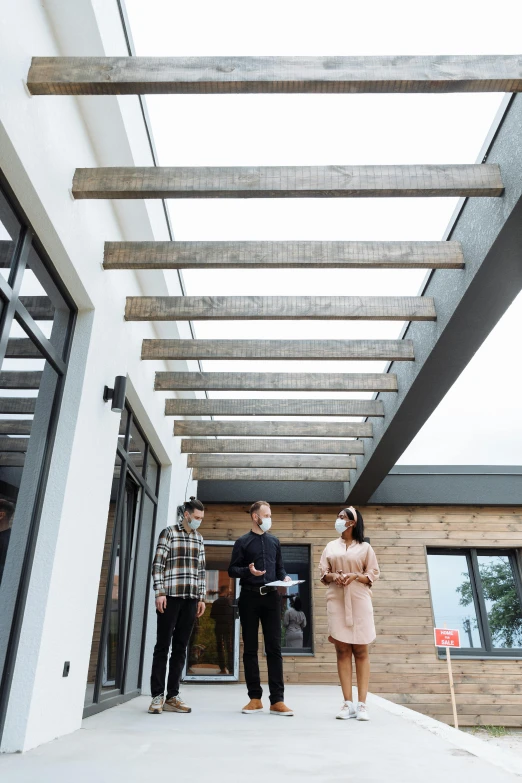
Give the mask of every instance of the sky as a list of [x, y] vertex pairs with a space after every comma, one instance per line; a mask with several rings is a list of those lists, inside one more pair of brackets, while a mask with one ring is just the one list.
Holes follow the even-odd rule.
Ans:
[[[446, 95], [226, 95], [148, 96], [146, 100], [160, 165], [196, 166], [474, 163], [503, 97], [499, 94]], [[425, 14], [426, 5], [416, 2], [366, 2], [267, 0], [263, 2], [151, 0], [125, 0], [137, 55], [159, 56], [258, 55], [514, 54], [520, 49], [519, 25], [505, 23], [517, 16], [518, 3], [501, 0], [492, 7], [479, 2], [438, 2], [436, 13]], [[178, 200], [167, 202], [176, 240], [441, 240], [457, 201], [452, 198], [383, 199], [339, 199], [244, 199]], [[522, 326], [522, 297], [518, 298], [401, 458], [401, 464], [522, 464], [522, 413], [513, 389], [520, 388], [522, 373], [507, 344]], [[183, 275], [188, 295], [417, 295], [425, 270], [262, 270], [184, 270]], [[398, 338], [403, 324], [395, 322], [252, 321], [248, 322], [196, 322], [195, 335], [201, 338], [355, 338]], [[206, 371], [383, 372], [384, 362], [243, 362], [203, 362]], [[350, 394], [210, 392], [209, 397], [369, 397], [361, 393]]]

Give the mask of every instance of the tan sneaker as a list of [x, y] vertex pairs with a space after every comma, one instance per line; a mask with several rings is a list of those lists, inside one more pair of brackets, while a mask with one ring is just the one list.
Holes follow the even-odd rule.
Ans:
[[293, 711], [284, 704], [284, 702], [278, 702], [270, 706], [270, 714], [280, 716], [287, 716], [289, 717], [294, 715]]
[[160, 694], [152, 699], [152, 701], [148, 710], [149, 714], [161, 714], [163, 710], [164, 701], [164, 694]]
[[163, 709], [167, 711], [179, 713], [191, 713], [191, 708], [187, 705], [184, 702], [179, 695], [166, 700]]
[[247, 705], [242, 709], [242, 714], [252, 714], [263, 711], [262, 701], [259, 699], [251, 699]]

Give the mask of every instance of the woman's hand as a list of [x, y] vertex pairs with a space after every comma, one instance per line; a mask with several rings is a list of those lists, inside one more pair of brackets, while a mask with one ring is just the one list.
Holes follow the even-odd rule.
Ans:
[[340, 586], [342, 585], [342, 575], [339, 573], [327, 573], [329, 574], [325, 574], [324, 579], [328, 584], [332, 583], [336, 584]]
[[346, 574], [343, 573], [341, 576], [341, 583], [343, 586], [347, 586], [357, 579], [358, 575], [354, 573], [350, 573]]

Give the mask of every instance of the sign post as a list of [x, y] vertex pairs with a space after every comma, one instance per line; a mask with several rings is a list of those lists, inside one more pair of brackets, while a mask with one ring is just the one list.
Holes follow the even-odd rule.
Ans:
[[436, 647], [446, 647], [446, 656], [448, 667], [448, 671], [450, 691], [453, 714], [455, 728], [458, 729], [458, 721], [454, 688], [451, 660], [450, 648], [460, 648], [460, 636], [458, 630], [453, 630], [445, 628], [434, 628], [435, 644]]

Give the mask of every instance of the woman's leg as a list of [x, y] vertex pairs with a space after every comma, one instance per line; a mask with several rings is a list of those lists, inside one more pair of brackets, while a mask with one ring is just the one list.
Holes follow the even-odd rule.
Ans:
[[352, 645], [345, 643], [335, 640], [335, 646], [337, 658], [337, 666], [343, 694], [345, 701], [352, 701]]
[[370, 669], [370, 660], [368, 648], [368, 645], [358, 645], [354, 644], [352, 647], [355, 660], [356, 673], [358, 693], [358, 701], [365, 703], [367, 696], [369, 683]]

